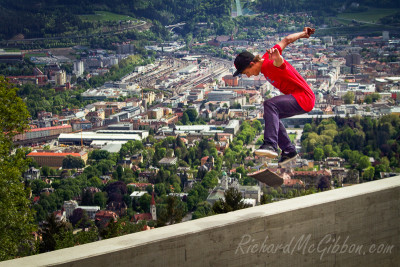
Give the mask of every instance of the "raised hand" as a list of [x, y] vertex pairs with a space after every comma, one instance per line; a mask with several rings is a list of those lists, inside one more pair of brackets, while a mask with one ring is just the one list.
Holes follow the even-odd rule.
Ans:
[[274, 66], [279, 67], [283, 64], [284, 61], [282, 56], [280, 54], [278, 49], [276, 48], [270, 48], [272, 49], [268, 49], [267, 52], [269, 56], [269, 59], [273, 60], [274, 62], [273, 61]]
[[308, 38], [313, 34], [315, 33], [315, 29], [313, 28], [308, 27], [304, 27], [303, 30], [303, 38]]
[[273, 60], [276, 61], [274, 60], [278, 60], [282, 57], [281, 56], [278, 49], [276, 48], [271, 48], [267, 50], [268, 56], [269, 54], [269, 59]]

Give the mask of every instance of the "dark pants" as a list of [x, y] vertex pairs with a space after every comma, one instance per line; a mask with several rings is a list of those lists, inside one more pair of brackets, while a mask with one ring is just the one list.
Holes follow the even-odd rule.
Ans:
[[291, 143], [285, 128], [283, 124], [280, 119], [290, 117], [297, 115], [306, 113], [300, 106], [292, 95], [280, 95], [264, 101], [264, 114], [263, 116], [265, 121], [264, 140], [265, 141], [275, 147], [279, 146], [282, 151], [287, 152], [295, 152], [295, 146]]

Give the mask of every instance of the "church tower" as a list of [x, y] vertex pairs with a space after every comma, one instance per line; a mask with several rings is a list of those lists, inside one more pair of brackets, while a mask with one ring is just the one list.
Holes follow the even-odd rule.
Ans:
[[152, 199], [150, 205], [150, 211], [152, 218], [152, 220], [156, 221], [157, 220], [156, 211], [156, 206], [154, 196], [154, 190], [152, 193]]

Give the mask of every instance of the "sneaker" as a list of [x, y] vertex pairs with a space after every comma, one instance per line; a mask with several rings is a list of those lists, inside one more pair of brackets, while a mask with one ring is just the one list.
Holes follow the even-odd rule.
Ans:
[[255, 149], [255, 154], [258, 156], [264, 156], [270, 158], [276, 158], [278, 155], [277, 149], [268, 143], [264, 142], [256, 151]]
[[296, 151], [287, 153], [283, 152], [281, 153], [281, 157], [278, 162], [278, 165], [281, 166], [282, 166], [294, 161], [298, 156], [297, 152]]

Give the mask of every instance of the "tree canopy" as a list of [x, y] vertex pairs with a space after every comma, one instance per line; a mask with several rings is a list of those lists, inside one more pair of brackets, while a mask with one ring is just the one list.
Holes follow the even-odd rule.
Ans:
[[32, 239], [31, 234], [35, 228], [33, 224], [33, 212], [30, 207], [29, 192], [22, 180], [22, 172], [27, 169], [29, 163], [23, 150], [19, 149], [14, 153], [11, 153], [13, 148], [12, 137], [17, 134], [28, 128], [28, 120], [29, 114], [24, 103], [16, 94], [17, 89], [12, 87], [1, 75], [0, 77], [0, 115], [0, 195], [0, 244], [0, 260], [5, 260], [10, 259], [16, 256], [23, 256], [29, 254], [28, 247], [28, 241]]

